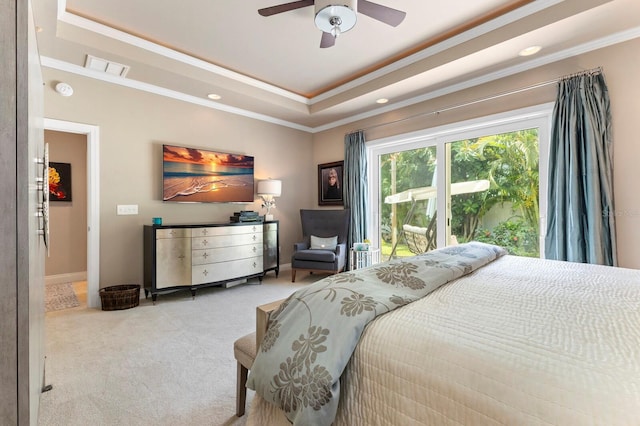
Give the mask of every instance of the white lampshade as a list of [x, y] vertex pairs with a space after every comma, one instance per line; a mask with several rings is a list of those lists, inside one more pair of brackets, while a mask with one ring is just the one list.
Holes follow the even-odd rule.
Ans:
[[260, 196], [270, 195], [271, 196], [278, 197], [281, 195], [282, 181], [273, 179], [269, 179], [265, 180], [258, 181], [257, 186], [257, 194]]

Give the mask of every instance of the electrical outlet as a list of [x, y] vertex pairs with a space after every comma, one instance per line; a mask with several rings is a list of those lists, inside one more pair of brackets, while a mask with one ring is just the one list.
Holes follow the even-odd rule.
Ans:
[[138, 213], [138, 205], [117, 205], [117, 215], [137, 215]]

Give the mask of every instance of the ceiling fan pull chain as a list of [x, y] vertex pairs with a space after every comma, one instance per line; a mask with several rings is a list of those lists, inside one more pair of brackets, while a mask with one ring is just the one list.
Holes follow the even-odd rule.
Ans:
[[333, 27], [331, 31], [331, 34], [336, 38], [341, 34], [340, 25], [342, 24], [342, 20], [338, 16], [334, 16], [330, 18], [329, 22]]

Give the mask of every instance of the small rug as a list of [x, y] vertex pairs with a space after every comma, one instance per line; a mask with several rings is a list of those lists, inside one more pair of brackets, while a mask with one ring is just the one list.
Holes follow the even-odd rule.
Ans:
[[76, 307], [80, 305], [79, 301], [74, 291], [72, 283], [68, 282], [67, 283], [49, 284], [45, 285], [45, 311], [47, 312], [61, 310]]

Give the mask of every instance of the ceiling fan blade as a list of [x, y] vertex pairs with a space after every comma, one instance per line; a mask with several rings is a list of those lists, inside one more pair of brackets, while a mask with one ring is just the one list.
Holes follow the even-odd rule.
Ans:
[[332, 34], [327, 32], [323, 32], [322, 35], [320, 46], [320, 48], [326, 48], [334, 46], [335, 42], [335, 38]]
[[404, 19], [407, 13], [399, 10], [398, 10], [365, 0], [359, 0], [357, 6], [358, 12], [394, 27], [398, 26]]
[[314, 4], [314, 0], [299, 0], [301, 1], [296, 1], [265, 8], [257, 10], [261, 16], [271, 16], [277, 14], [294, 10], [305, 7], [310, 6]]

